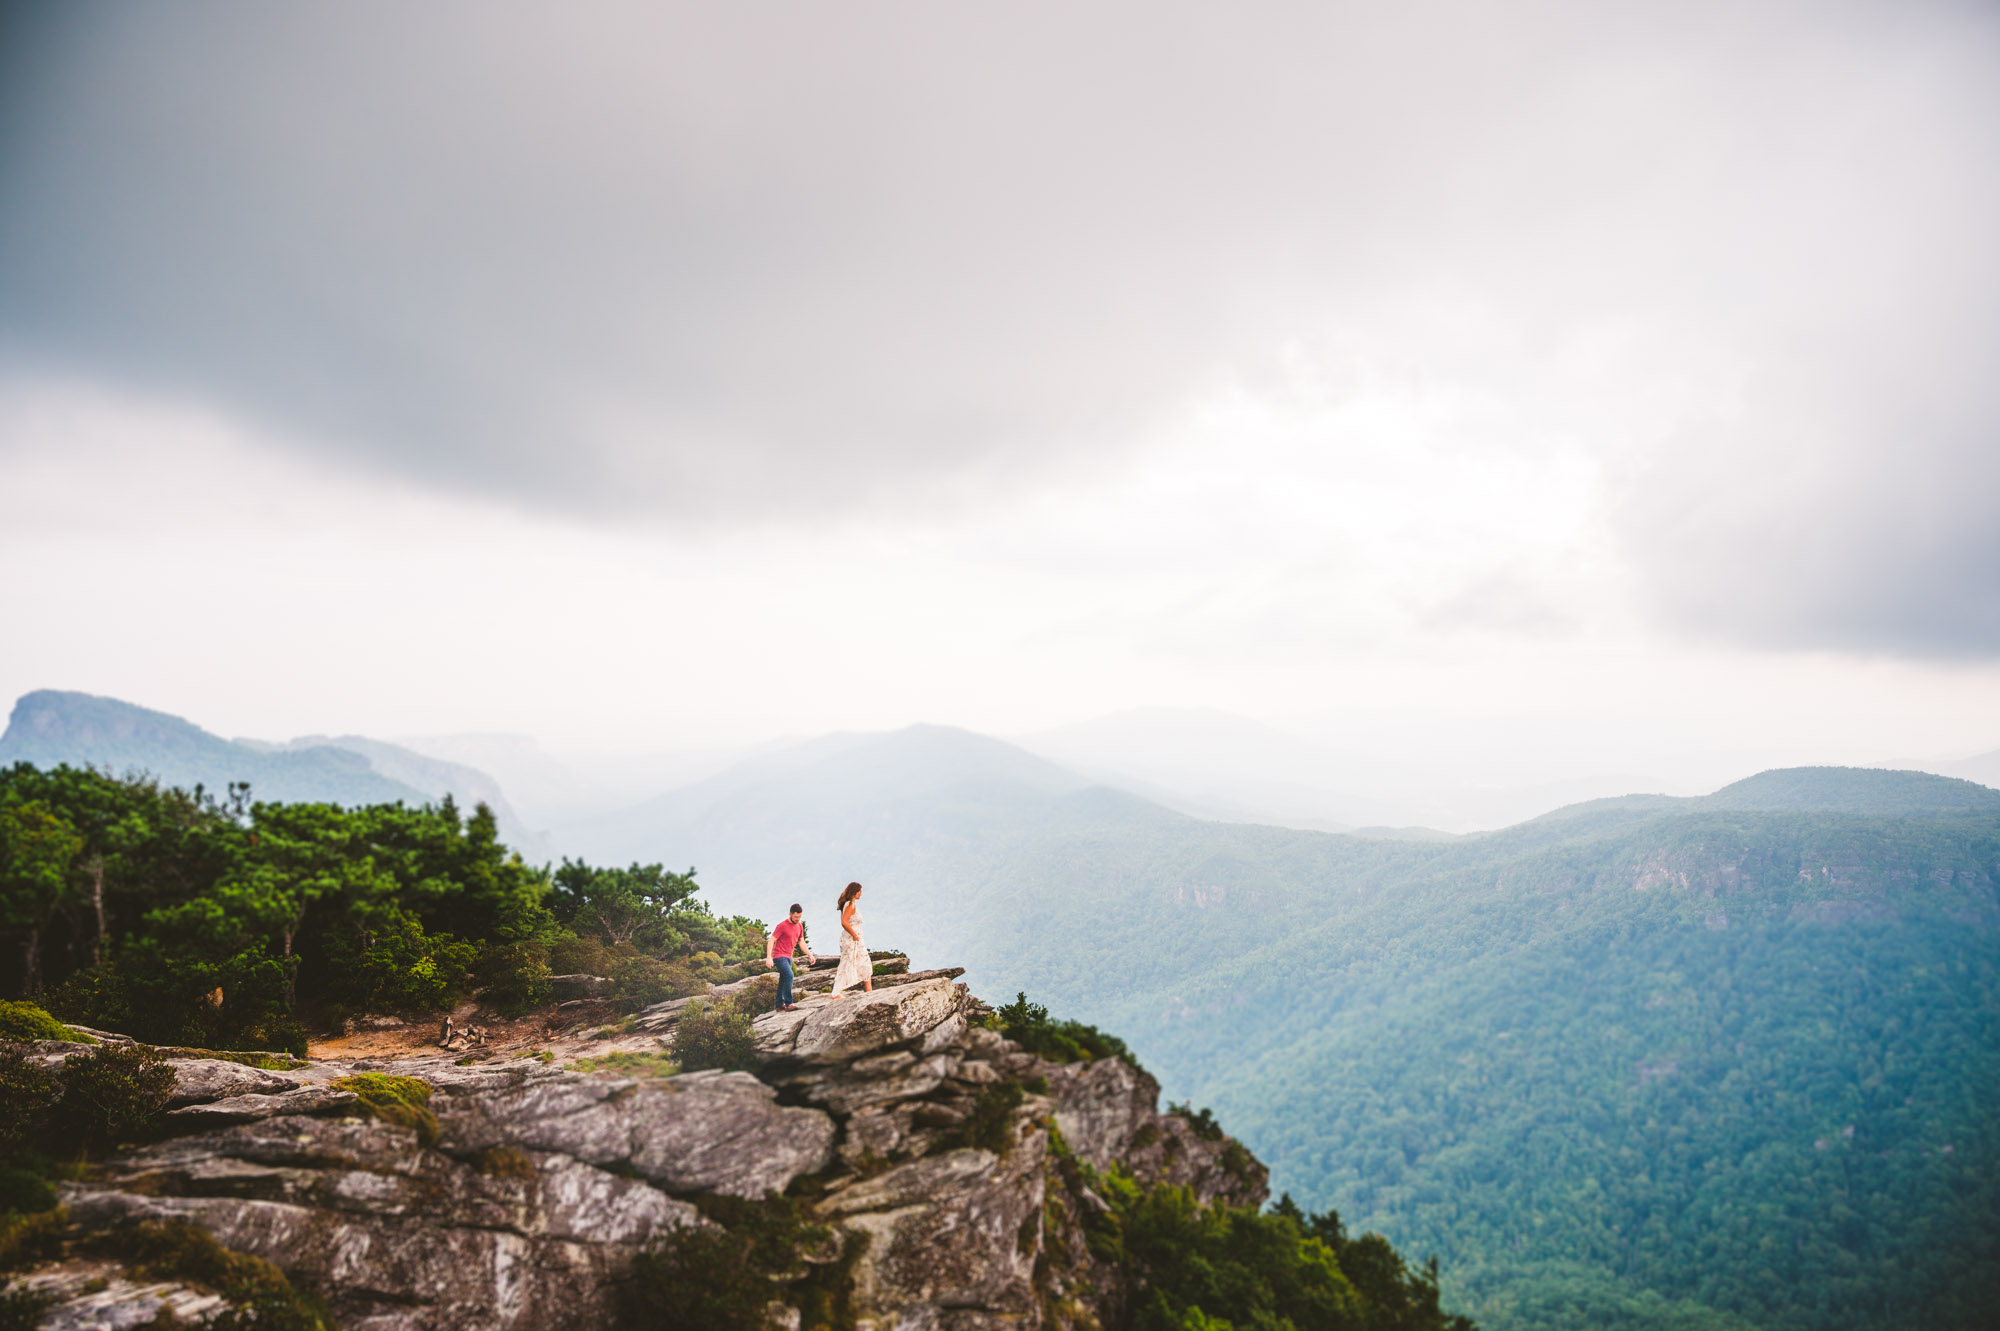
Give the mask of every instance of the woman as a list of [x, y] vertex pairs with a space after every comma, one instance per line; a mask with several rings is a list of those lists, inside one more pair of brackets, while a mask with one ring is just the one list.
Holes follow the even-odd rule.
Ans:
[[833, 983], [833, 993], [836, 997], [858, 984], [872, 993], [872, 963], [861, 932], [862, 918], [857, 903], [863, 889], [860, 883], [851, 881], [837, 899], [841, 929], [839, 963]]

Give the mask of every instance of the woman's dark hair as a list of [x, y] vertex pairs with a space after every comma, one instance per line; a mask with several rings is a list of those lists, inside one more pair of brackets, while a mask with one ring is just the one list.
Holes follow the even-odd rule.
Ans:
[[840, 895], [836, 904], [836, 909], [844, 910], [848, 903], [862, 891], [862, 885], [858, 882], [850, 882]]

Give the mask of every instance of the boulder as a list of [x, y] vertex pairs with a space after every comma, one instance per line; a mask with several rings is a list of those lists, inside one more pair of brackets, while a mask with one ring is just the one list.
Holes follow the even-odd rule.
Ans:
[[797, 1058], [825, 1062], [855, 1058], [928, 1033], [960, 1010], [960, 990], [949, 977], [937, 976], [923, 981], [879, 989], [872, 993], [849, 993], [809, 1012], [797, 1031], [790, 1052]]
[[501, 1146], [561, 1153], [596, 1166], [624, 1165], [672, 1192], [713, 1192], [749, 1198], [784, 1189], [797, 1176], [819, 1170], [829, 1160], [836, 1128], [819, 1110], [778, 1105], [775, 1090], [746, 1073], [699, 1072], [651, 1082], [562, 1075], [489, 1091], [442, 1092], [431, 1102], [444, 1131], [439, 1146], [454, 1154]]
[[168, 1059], [177, 1083], [168, 1105], [174, 1107], [219, 1100], [223, 1098], [247, 1094], [269, 1095], [293, 1090], [298, 1083], [294, 1078], [227, 1060], [197, 1059]]

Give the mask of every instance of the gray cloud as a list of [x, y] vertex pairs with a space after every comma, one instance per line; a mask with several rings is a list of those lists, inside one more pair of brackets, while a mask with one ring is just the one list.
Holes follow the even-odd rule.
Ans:
[[[1625, 546], [1664, 614], [1758, 641], [1950, 652], [2000, 648], [2000, 566], [1978, 498], [1994, 492], [1993, 326], [2000, 63], [1990, 10], [1956, 5], [828, 6], [101, 6], [10, 8], [0, 89], [0, 354], [13, 374], [65, 373], [226, 406], [296, 444], [434, 484], [573, 512], [733, 522], [1023, 485], [1074, 458], [1128, 450], [1223, 374], [1257, 378], [1291, 342], [1346, 338], [1462, 305], [1485, 310], [1527, 354], [1557, 358], [1608, 328], [1669, 328], [1743, 379], [1709, 385], [1703, 358], [1651, 367], [1712, 412], [1683, 421], [1617, 516]], [[1654, 426], [1637, 411], [1598, 444], [1614, 457]]]

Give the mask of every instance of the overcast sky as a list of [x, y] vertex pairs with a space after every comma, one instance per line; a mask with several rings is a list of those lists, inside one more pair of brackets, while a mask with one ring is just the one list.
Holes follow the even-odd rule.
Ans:
[[0, 25], [0, 689], [82, 688], [178, 712], [224, 733], [527, 731], [570, 748], [704, 746], [926, 720], [1019, 734], [1137, 705], [1221, 708], [1319, 735], [1401, 735], [1449, 765], [1455, 732], [1532, 736], [1523, 770], [1630, 769], [1696, 751], [1746, 763], [1871, 760], [2000, 748], [2000, 14], [1989, 4], [1675, 4], [1127, 5], [13, 5]]

